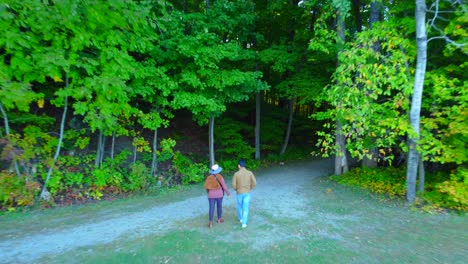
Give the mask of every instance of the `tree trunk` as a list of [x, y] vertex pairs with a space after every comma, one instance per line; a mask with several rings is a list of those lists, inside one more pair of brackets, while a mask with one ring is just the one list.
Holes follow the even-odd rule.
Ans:
[[419, 171], [419, 181], [418, 190], [421, 194], [422, 193], [425, 191], [425, 173], [424, 162], [422, 158], [422, 156], [420, 156], [419, 163], [419, 167], [418, 165]]
[[336, 140], [335, 144], [336, 144], [335, 166], [335, 175], [341, 175], [347, 172], [349, 169], [346, 153], [346, 149], [345, 138], [343, 134], [342, 133], [342, 128], [341, 124], [338, 120], [336, 123]]
[[[52, 174], [53, 170], [54, 167], [60, 154], [60, 152], [64, 136], [64, 129], [66, 117], [68, 109], [68, 97], [65, 97], [64, 104], [64, 108], [61, 122], [60, 127], [59, 140], [54, 157], [53, 158], [53, 164], [50, 165], [46, 178], [44, 182], [42, 190], [40, 196], [41, 199], [48, 201], [51, 199], [50, 194], [47, 189], [47, 184]], [[66, 81], [66, 87], [68, 87], [68, 76], [67, 74]]]
[[[341, 175], [347, 172], [349, 168], [346, 153], [346, 143], [345, 138], [342, 132], [342, 125], [337, 117], [336, 123], [335, 140], [335, 147], [336, 151], [335, 160], [335, 175]], [[337, 15], [337, 34], [339, 38], [339, 53], [343, 49], [342, 47], [346, 41], [345, 34], [345, 14], [343, 14], [343, 11], [338, 8]]]
[[102, 166], [104, 160], [105, 148], [106, 141], [106, 137], [103, 133], [102, 135], [102, 139], [100, 153], [101, 153], [100, 157], [99, 166]]
[[102, 163], [103, 149], [103, 145], [104, 137], [101, 129], [99, 129], [98, 139], [97, 150], [95, 164], [96, 167], [100, 167]]
[[215, 163], [214, 144], [214, 126], [215, 118], [212, 114], [209, 120], [209, 150], [210, 162], [210, 166], [214, 165]]
[[289, 140], [292, 126], [294, 109], [295, 99], [296, 98], [291, 98], [289, 102], [289, 111], [288, 124], [284, 141], [280, 154], [281, 155], [283, 155], [285, 153]]
[[255, 146], [256, 150], [255, 155], [255, 159], [259, 160], [261, 158], [260, 139], [260, 129], [261, 121], [260, 123], [261, 117], [261, 101], [262, 99], [261, 92], [258, 92], [256, 96], [256, 117], [255, 136]]
[[370, 9], [369, 25], [371, 29], [373, 27], [371, 26], [375, 23], [380, 21], [382, 6], [382, 3], [379, 1], [375, 0], [370, 3]]
[[111, 160], [114, 160], [115, 143], [115, 141], [116, 135], [115, 130], [112, 135], [111, 153], [110, 154]]
[[157, 152], [158, 134], [158, 129], [157, 127], [154, 131], [153, 141], [153, 145], [152, 150], [153, 148], [152, 159], [151, 172], [153, 176], [156, 176], [157, 168]]
[[[10, 134], [9, 122], [8, 117], [5, 110], [0, 101], [0, 110], [3, 116], [5, 129], [6, 136], [8, 137]], [[15, 154], [13, 149], [13, 156], [14, 154], [13, 160], [13, 164], [15, 168], [16, 173], [18, 177], [21, 175], [18, 163], [16, 159], [16, 152]]]
[[359, 33], [362, 29], [362, 18], [360, 10], [361, 5], [361, 1], [359, 0], [353, 0], [352, 2], [353, 6], [353, 10], [355, 21], [356, 27], [356, 29]]
[[420, 154], [417, 149], [420, 132], [420, 113], [426, 68], [427, 58], [427, 44], [426, 19], [426, 4], [425, 0], [416, 0], [416, 33], [417, 55], [416, 69], [410, 113], [410, 123], [415, 135], [413, 136], [409, 136], [409, 148], [406, 181], [406, 198], [409, 203], [413, 203], [416, 195], [416, 179]]
[[[47, 187], [48, 181], [49, 181], [53, 171], [53, 169], [55, 165], [60, 154], [60, 152], [64, 136], [64, 130], [67, 112], [68, 110], [68, 97], [65, 97], [64, 102], [64, 109], [63, 111], [62, 118], [60, 126], [59, 141], [57, 147], [56, 152], [53, 158], [53, 164], [50, 165], [46, 178], [44, 182], [42, 190], [40, 196], [40, 198], [44, 200], [49, 201], [51, 197], [49, 191], [48, 193]], [[69, 86], [69, 82], [68, 73], [66, 73], [66, 81], [65, 85], [67, 89]]]

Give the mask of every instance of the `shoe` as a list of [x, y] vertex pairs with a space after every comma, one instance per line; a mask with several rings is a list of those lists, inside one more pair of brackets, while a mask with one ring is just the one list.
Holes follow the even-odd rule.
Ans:
[[246, 224], [242, 224], [242, 228], [246, 228], [248, 226]]
[[217, 220], [218, 223], [222, 223], [225, 221], [223, 220], [225, 219], [221, 218]]
[[213, 227], [213, 222], [209, 222], [208, 227], [211, 228]]

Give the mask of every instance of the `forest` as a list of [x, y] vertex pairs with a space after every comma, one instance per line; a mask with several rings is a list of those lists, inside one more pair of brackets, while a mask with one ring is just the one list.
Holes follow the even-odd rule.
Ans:
[[245, 159], [252, 169], [290, 160], [331, 157], [335, 160], [335, 175], [330, 178], [342, 184], [358, 186], [424, 206], [466, 211], [468, 207], [468, 124], [466, 120], [468, 113], [468, 4], [459, 0], [410, 1], [406, 0], [268, 0], [120, 0], [100, 1], [78, 0], [4, 0], [0, 5], [0, 210], [5, 211], [36, 205], [68, 204], [102, 199], [107, 195], [120, 195], [168, 186], [195, 184], [203, 181], [211, 164], [217, 163], [227, 170], [235, 170], [238, 159]]

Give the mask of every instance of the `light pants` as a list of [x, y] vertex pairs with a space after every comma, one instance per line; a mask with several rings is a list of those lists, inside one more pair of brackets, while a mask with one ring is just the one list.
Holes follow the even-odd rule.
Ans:
[[237, 209], [238, 217], [242, 224], [243, 224], [247, 225], [249, 213], [249, 206], [251, 199], [251, 194], [249, 193], [246, 193], [242, 194], [237, 194]]

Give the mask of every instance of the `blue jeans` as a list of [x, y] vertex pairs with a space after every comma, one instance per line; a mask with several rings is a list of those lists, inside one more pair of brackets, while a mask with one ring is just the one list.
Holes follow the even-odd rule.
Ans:
[[243, 194], [237, 194], [237, 209], [238, 217], [241, 222], [241, 223], [246, 225], [248, 221], [249, 211], [249, 206], [251, 199], [251, 194], [249, 193], [245, 193]]
[[208, 198], [209, 204], [209, 221], [212, 222], [214, 217], [214, 211], [216, 205], [217, 211], [217, 215], [218, 219], [222, 218], [222, 205], [223, 197], [219, 198]]

